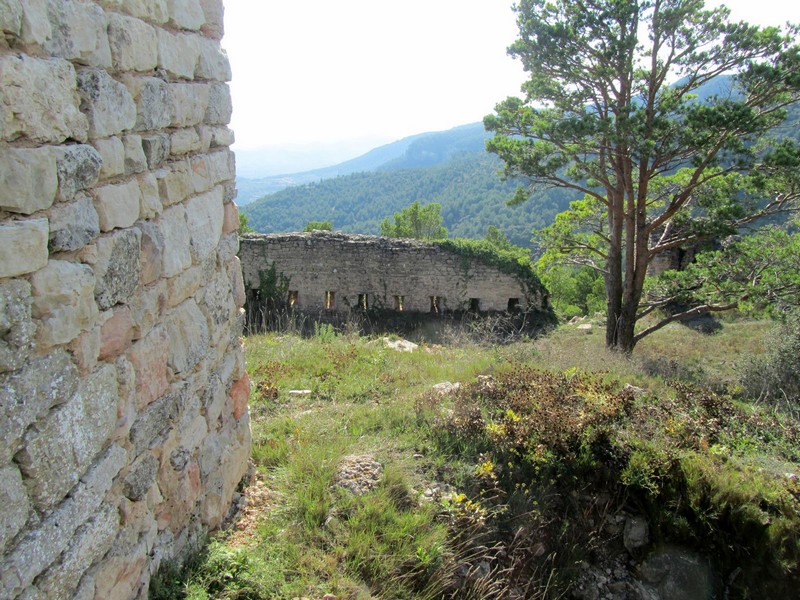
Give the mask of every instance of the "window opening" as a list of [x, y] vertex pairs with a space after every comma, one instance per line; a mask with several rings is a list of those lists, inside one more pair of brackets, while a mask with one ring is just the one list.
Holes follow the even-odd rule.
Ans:
[[335, 302], [335, 291], [325, 291], [325, 309], [330, 309], [334, 308]]
[[432, 313], [439, 314], [441, 311], [441, 298], [438, 296], [431, 296], [430, 299], [431, 300], [430, 307], [430, 312]]
[[480, 299], [478, 298], [470, 298], [469, 301], [469, 311], [474, 312], [479, 312], [480, 308]]
[[298, 291], [296, 290], [290, 290], [288, 293], [287, 303], [289, 307], [293, 307], [297, 304], [298, 298]]
[[358, 307], [362, 310], [366, 311], [369, 307], [368, 298], [368, 294], [359, 294], [358, 297]]
[[396, 311], [398, 311], [402, 312], [404, 309], [404, 296], [400, 295], [395, 295], [394, 298], [394, 306]]
[[518, 298], [509, 298], [507, 308], [508, 312], [514, 312], [520, 309], [520, 299]]

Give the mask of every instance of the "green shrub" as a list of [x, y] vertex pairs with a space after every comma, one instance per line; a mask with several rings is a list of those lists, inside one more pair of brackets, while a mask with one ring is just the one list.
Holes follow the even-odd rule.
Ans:
[[766, 343], [766, 352], [762, 355], [752, 357], [745, 361], [740, 373], [740, 383], [745, 394], [752, 399], [760, 399], [784, 406], [795, 414], [800, 414], [800, 311], [795, 311], [789, 315], [773, 329]]

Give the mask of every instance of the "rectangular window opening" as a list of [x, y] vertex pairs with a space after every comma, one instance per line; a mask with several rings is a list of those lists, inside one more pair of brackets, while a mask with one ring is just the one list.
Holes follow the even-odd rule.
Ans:
[[333, 309], [335, 304], [335, 291], [325, 291], [325, 309]]
[[430, 312], [436, 314], [441, 314], [441, 297], [437, 296], [430, 296]]
[[509, 298], [507, 308], [508, 312], [515, 312], [519, 310], [520, 308], [520, 299], [518, 298]]
[[469, 311], [472, 312], [479, 312], [480, 310], [480, 299], [478, 298], [470, 298], [469, 301]]
[[404, 309], [404, 296], [400, 295], [395, 295], [394, 298], [394, 307], [396, 311], [398, 311], [402, 312]]
[[358, 308], [365, 311], [369, 309], [368, 294], [358, 294]]
[[296, 290], [291, 290], [288, 292], [287, 303], [290, 308], [295, 306], [297, 304], [298, 298], [298, 291]]

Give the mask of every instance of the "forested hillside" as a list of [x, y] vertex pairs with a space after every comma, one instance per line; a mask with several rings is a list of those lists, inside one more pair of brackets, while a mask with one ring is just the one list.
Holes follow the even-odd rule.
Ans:
[[[453, 237], [482, 238], [490, 224], [504, 232], [515, 245], [528, 246], [532, 230], [549, 224], [557, 213], [567, 208], [574, 195], [562, 192], [543, 192], [520, 206], [506, 206], [519, 182], [500, 180], [501, 162], [482, 150], [458, 154], [448, 162], [435, 166], [359, 173], [306, 185], [288, 188], [242, 208], [254, 230], [266, 233], [301, 230], [310, 220], [331, 220], [336, 229], [348, 232], [375, 234], [380, 233], [380, 221], [417, 200], [424, 204], [435, 202], [441, 203], [445, 226]], [[424, 161], [426, 155], [422, 154], [402, 159]]]

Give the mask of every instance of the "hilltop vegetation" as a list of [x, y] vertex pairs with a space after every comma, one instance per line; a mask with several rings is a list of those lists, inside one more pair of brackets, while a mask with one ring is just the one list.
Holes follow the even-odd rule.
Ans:
[[301, 230], [309, 220], [331, 220], [337, 230], [354, 233], [380, 234], [380, 222], [417, 200], [424, 204], [439, 203], [442, 207], [441, 214], [451, 237], [482, 238], [490, 225], [497, 226], [515, 245], [529, 246], [532, 228], [541, 228], [552, 222], [556, 214], [566, 209], [576, 195], [563, 192], [542, 192], [522, 206], [506, 206], [519, 182], [502, 180], [499, 174], [502, 165], [497, 158], [480, 151], [460, 154], [437, 166], [359, 173], [286, 189], [241, 208], [249, 218], [250, 225], [257, 231], [267, 233]]
[[[587, 586], [601, 593], [633, 592], [637, 585], [658, 585], [644, 580], [638, 568], [665, 546], [710, 567], [704, 597], [790, 597], [796, 588], [800, 553], [800, 489], [797, 485], [799, 432], [796, 419], [737, 391], [750, 355], [763, 355], [769, 323], [731, 322], [711, 337], [674, 324], [643, 341], [634, 360], [604, 350], [601, 335], [566, 326], [551, 337], [493, 347], [476, 344], [455, 328], [438, 332], [445, 345], [425, 343], [413, 353], [392, 351], [381, 339], [344, 335], [323, 324], [309, 340], [285, 333], [247, 338], [247, 364], [253, 381], [251, 408], [256, 476], [246, 494], [250, 502], [238, 526], [217, 538], [181, 575], [165, 573], [154, 581], [151, 598], [320, 598], [329, 593], [340, 599], [452, 599], [559, 598]], [[625, 524], [646, 522], [649, 532], [633, 546]], [[434, 383], [460, 382], [462, 387], [431, 390]], [[309, 397], [289, 392], [310, 389]]]

